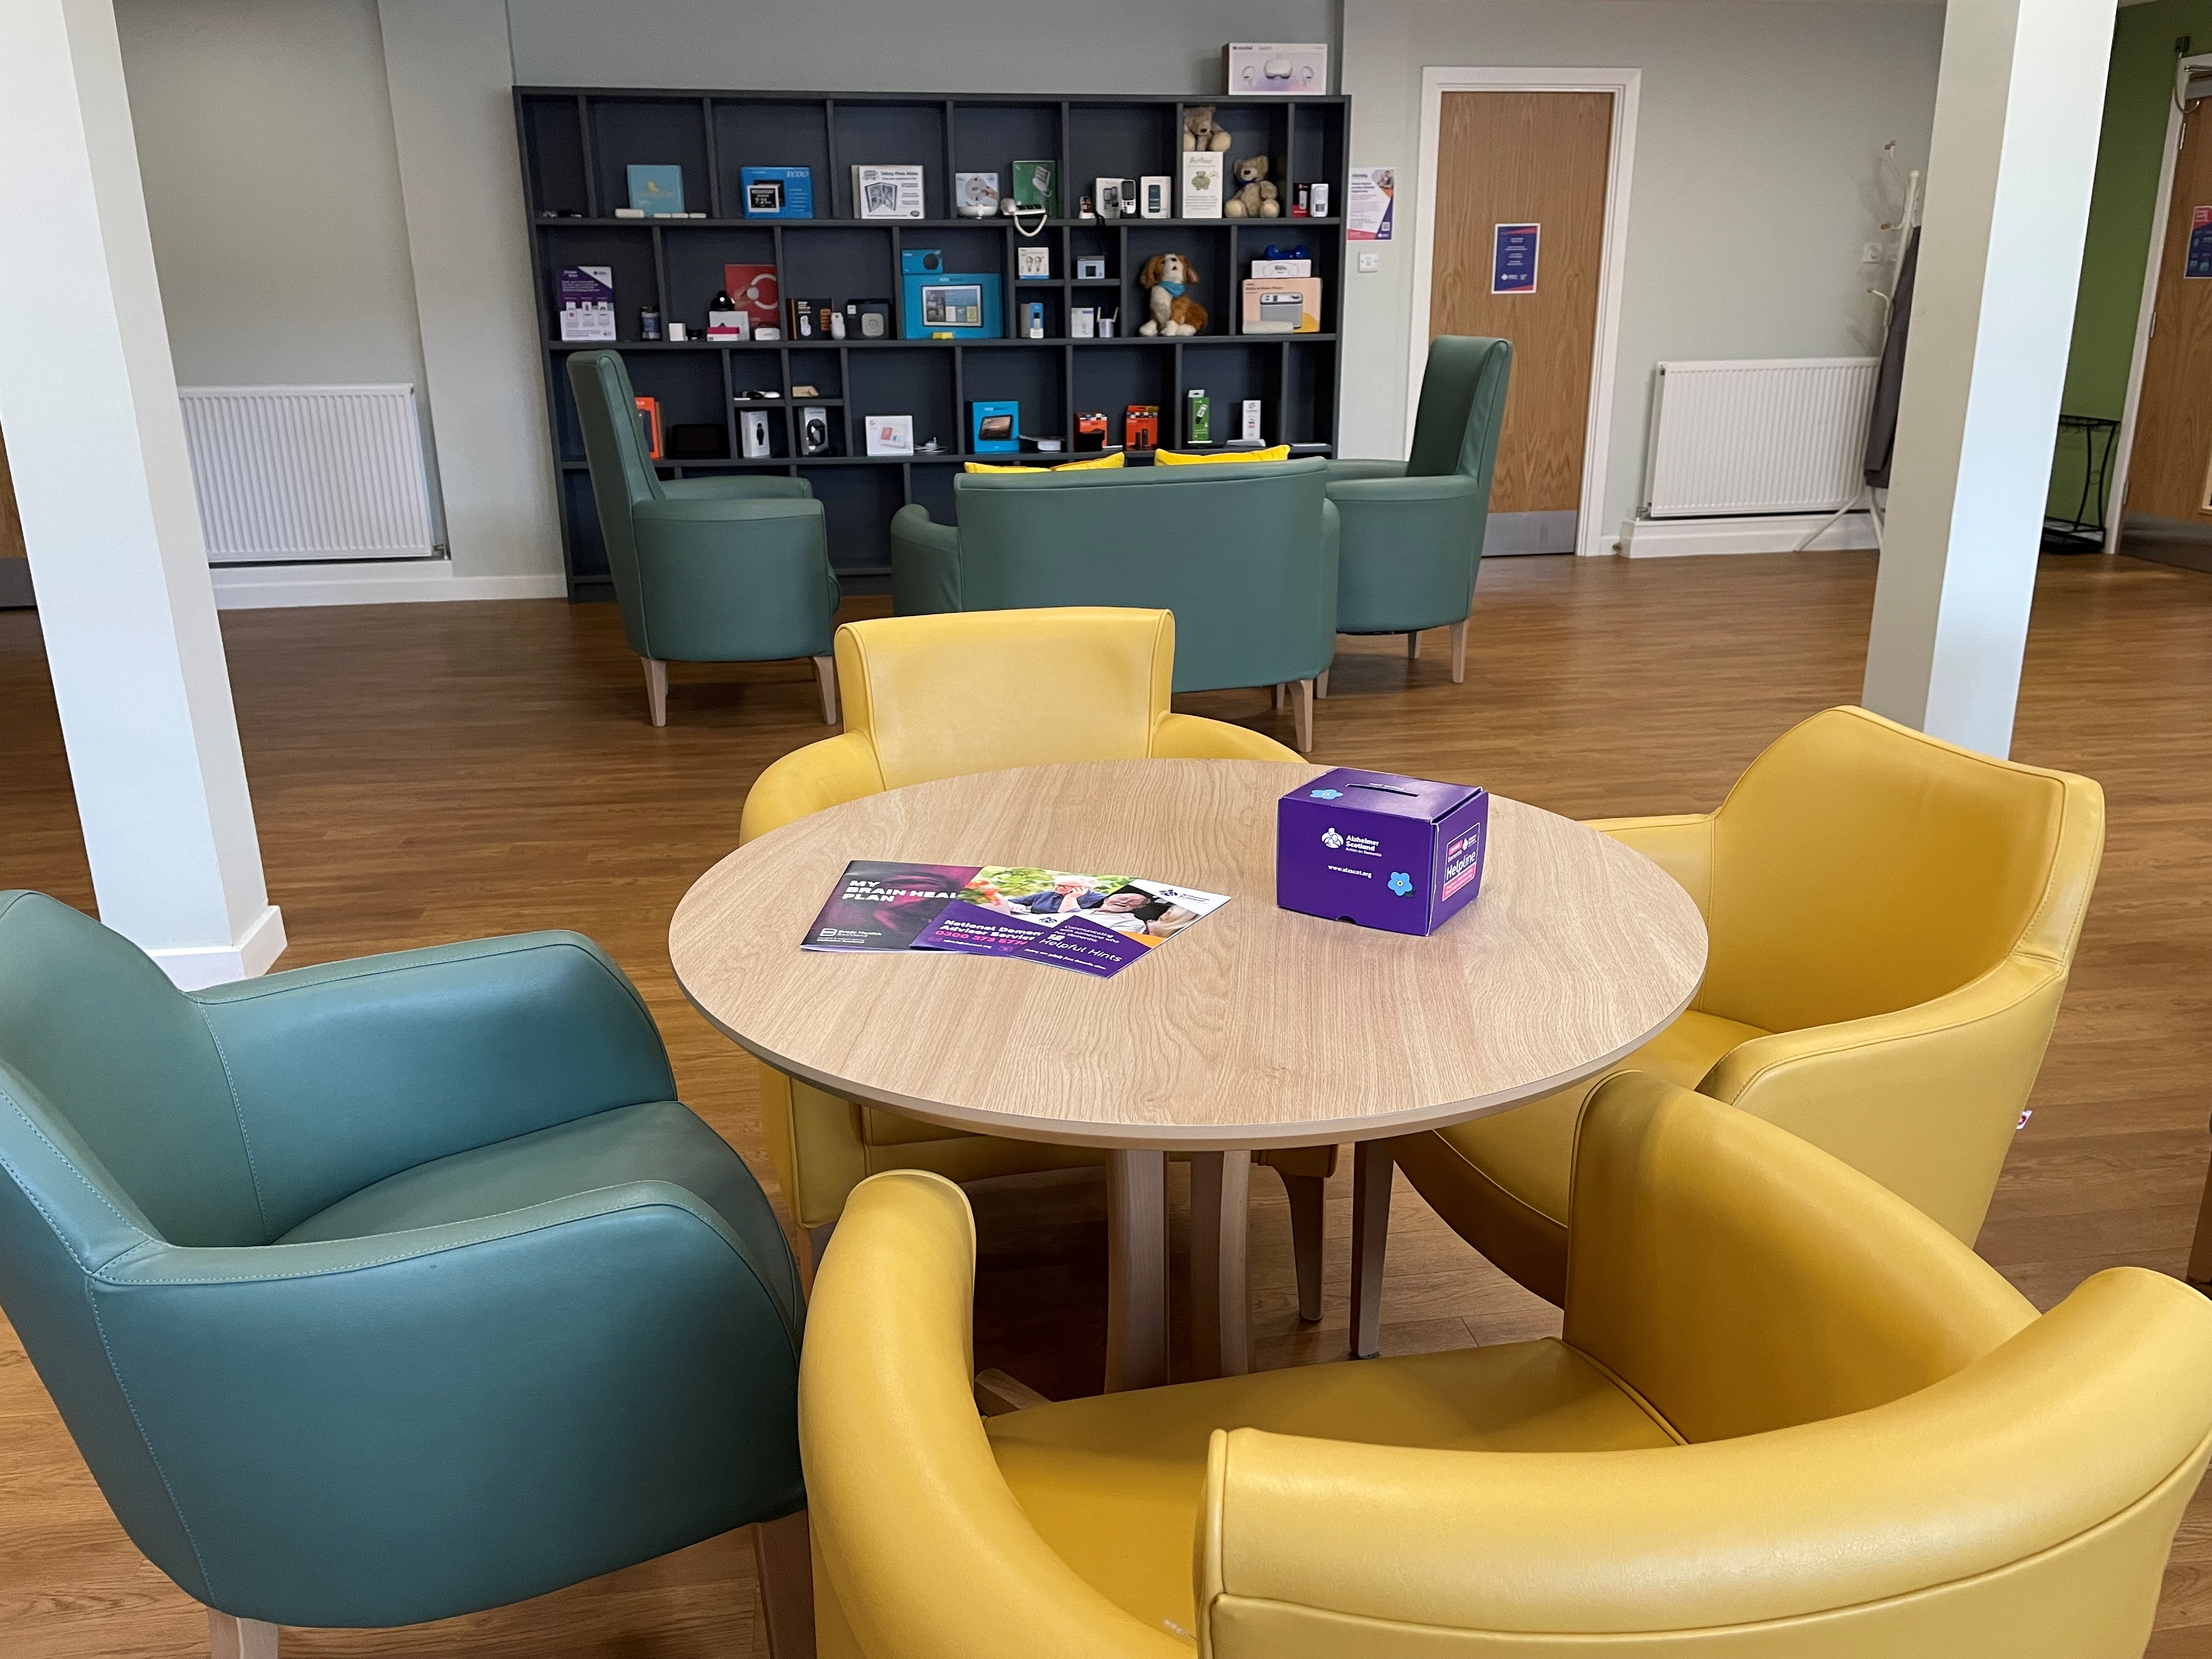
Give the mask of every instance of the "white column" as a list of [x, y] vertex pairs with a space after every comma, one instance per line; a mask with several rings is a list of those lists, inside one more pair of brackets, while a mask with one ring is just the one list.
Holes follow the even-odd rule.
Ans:
[[0, 351], [0, 406], [82, 828], [102, 920], [147, 949], [187, 988], [261, 973], [284, 947], [282, 918], [267, 896], [184, 436], [111, 0], [10, 0], [0, 19], [0, 313], [8, 338]]
[[2000, 757], [2008, 753], [2096, 157], [2115, 0], [1948, 0], [1934, 123], [1928, 197], [1863, 696], [1868, 708], [1945, 738]]

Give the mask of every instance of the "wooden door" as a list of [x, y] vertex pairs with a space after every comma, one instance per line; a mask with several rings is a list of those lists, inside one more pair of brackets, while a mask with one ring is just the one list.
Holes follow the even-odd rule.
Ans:
[[[1604, 234], [1613, 99], [1607, 92], [1480, 92], [1443, 93], [1439, 118], [1429, 334], [1493, 336], [1511, 340], [1516, 353], [1492, 501], [1493, 513], [1571, 512], [1580, 506]], [[1539, 226], [1534, 289], [1493, 293], [1498, 226]]]
[[[2212, 526], [2212, 100], [2198, 99], [2186, 105], [2174, 173], [2130, 468], [2126, 512], [2200, 526]], [[2198, 244], [2200, 276], [2188, 275], [2193, 229]]]

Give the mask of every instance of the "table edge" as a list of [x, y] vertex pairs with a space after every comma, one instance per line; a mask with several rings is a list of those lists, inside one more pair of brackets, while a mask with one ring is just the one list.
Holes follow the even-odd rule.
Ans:
[[943, 1127], [997, 1138], [1108, 1150], [1263, 1150], [1384, 1139], [1512, 1110], [1604, 1073], [1672, 1024], [1691, 1006], [1704, 981], [1702, 969], [1680, 1002], [1651, 1028], [1601, 1057], [1515, 1090], [1388, 1115], [1251, 1126], [1186, 1125], [1133, 1126], [1078, 1120], [1013, 1119], [854, 1084], [778, 1054], [732, 1030], [693, 996], [679, 972], [674, 976], [686, 1000], [708, 1024], [743, 1050], [786, 1074], [833, 1094]]

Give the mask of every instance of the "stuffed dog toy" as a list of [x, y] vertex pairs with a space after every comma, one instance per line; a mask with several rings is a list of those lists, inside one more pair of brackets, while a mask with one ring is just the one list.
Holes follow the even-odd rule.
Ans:
[[1186, 255], [1165, 252], [1153, 257], [1142, 268], [1139, 283], [1149, 290], [1150, 318], [1137, 331], [1142, 336], [1183, 336], [1200, 333], [1210, 314], [1189, 293], [1202, 279]]

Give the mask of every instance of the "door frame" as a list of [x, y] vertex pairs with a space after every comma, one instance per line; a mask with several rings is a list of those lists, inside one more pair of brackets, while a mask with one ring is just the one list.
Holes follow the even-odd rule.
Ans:
[[1446, 92], [1601, 92], [1613, 96], [1613, 118], [1580, 503], [1577, 514], [1577, 556], [1614, 553], [1616, 537], [1602, 533], [1601, 523], [1616, 375], [1626, 238], [1641, 70], [1632, 68], [1425, 67], [1423, 75], [1413, 295], [1409, 335], [1406, 434], [1410, 444], [1428, 348], [1441, 105]]
[[2198, 54], [2178, 59], [2169, 103], [2148, 249], [2106, 510], [2107, 517], [2104, 552], [2119, 552], [2130, 465], [2153, 318], [2160, 283], [2185, 97], [2190, 82], [2200, 76], [2212, 76], [2212, 54]]

